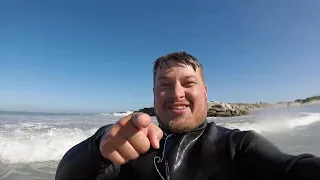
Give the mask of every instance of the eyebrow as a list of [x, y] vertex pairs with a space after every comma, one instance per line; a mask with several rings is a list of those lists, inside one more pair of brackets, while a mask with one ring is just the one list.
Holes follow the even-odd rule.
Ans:
[[166, 79], [168, 79], [168, 76], [161, 76], [157, 78], [157, 80]]
[[[158, 80], [167, 79], [170, 77], [166, 76], [161, 76], [156, 79]], [[186, 79], [192, 78], [196, 79], [194, 76], [190, 75], [188, 76], [182, 77]]]
[[196, 79], [197, 78], [191, 75], [189, 76], [184, 77], [187, 79], [192, 78]]

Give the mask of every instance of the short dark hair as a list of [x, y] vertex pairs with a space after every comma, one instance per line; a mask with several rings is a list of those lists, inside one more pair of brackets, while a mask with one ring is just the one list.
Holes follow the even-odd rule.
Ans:
[[203, 67], [196, 58], [192, 55], [184, 51], [177, 51], [179, 52], [175, 52], [169, 53], [160, 57], [154, 62], [153, 71], [153, 80], [155, 84], [155, 82], [156, 72], [159, 66], [160, 70], [163, 63], [164, 63], [170, 68], [167, 62], [172, 60], [172, 61], [185, 64], [191, 66], [196, 72], [197, 68], [200, 70], [200, 74], [202, 78], [203, 82], [204, 80], [204, 76]]

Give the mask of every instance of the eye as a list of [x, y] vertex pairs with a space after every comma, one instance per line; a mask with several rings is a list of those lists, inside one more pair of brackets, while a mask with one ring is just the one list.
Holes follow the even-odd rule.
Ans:
[[197, 83], [194, 81], [187, 81], [186, 85], [187, 87], [191, 87], [195, 85]]
[[159, 82], [159, 86], [168, 86], [171, 85], [167, 82]]
[[167, 86], [169, 84], [165, 83], [160, 83], [160, 86]]

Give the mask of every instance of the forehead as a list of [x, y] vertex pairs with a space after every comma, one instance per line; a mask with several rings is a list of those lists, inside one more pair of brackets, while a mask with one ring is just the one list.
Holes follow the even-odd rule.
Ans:
[[196, 72], [191, 65], [185, 64], [181, 62], [169, 61], [168, 61], [159, 65], [159, 66], [156, 71], [156, 75], [157, 79], [162, 77], [173, 76], [200, 76], [199, 70], [197, 67]]

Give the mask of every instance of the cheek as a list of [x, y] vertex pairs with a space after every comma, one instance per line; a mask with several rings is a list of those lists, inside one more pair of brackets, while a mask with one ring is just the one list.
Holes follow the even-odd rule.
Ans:
[[195, 104], [203, 104], [203, 101], [205, 101], [205, 92], [200, 89], [195, 89], [186, 93], [187, 94], [187, 98]]
[[155, 102], [158, 104], [163, 102], [165, 98], [165, 94], [167, 94], [165, 92], [158, 89], [155, 89], [154, 94]]

